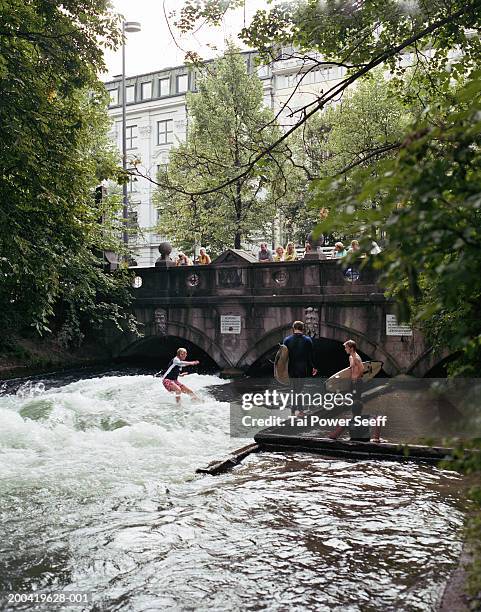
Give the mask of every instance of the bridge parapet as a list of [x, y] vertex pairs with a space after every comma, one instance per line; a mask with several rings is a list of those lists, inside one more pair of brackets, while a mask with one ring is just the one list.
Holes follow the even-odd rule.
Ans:
[[208, 355], [221, 368], [235, 368], [243, 371], [270, 354], [289, 332], [293, 321], [302, 319], [306, 324], [306, 333], [322, 341], [341, 343], [350, 337], [356, 341], [361, 352], [370, 358], [383, 361], [386, 374], [409, 372], [411, 367], [429, 349], [421, 333], [416, 329], [408, 336], [387, 334], [387, 321], [394, 311], [394, 304], [384, 294], [379, 282], [379, 272], [373, 269], [372, 258], [360, 259], [356, 262], [310, 259], [281, 263], [258, 263], [251, 254], [229, 249], [209, 265], [177, 267], [136, 268], [133, 311], [142, 328], [143, 337], [139, 338], [114, 330], [108, 333], [108, 342], [112, 347], [114, 356], [129, 356], [145, 351], [155, 354], [168, 345], [169, 339], [175, 339], [173, 346], [188, 342]]
[[204, 265], [200, 265], [164, 268], [136, 268], [136, 275], [142, 279], [136, 281], [135, 298], [141, 300], [152, 298], [195, 298], [235, 296], [277, 296], [353, 295], [357, 296], [383, 293], [378, 282], [379, 273], [373, 269], [369, 262], [361, 260], [357, 263], [351, 264], [329, 260], [300, 260], [295, 262], [273, 263], [250, 263], [239, 259]]

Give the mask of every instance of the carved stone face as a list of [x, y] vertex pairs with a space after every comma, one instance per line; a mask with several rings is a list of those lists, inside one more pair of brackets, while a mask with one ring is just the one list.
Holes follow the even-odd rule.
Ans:
[[319, 332], [319, 312], [317, 308], [307, 307], [305, 310], [304, 318], [306, 333], [311, 336], [316, 336]]
[[165, 310], [159, 308], [154, 311], [154, 322], [157, 333], [164, 334], [167, 332], [167, 314]]

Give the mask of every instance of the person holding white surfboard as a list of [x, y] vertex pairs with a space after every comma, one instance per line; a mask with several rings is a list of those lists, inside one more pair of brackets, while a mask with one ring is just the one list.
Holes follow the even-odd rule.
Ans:
[[347, 354], [349, 355], [349, 365], [351, 372], [351, 392], [356, 396], [356, 400], [362, 404], [361, 396], [362, 390], [362, 381], [364, 373], [364, 366], [361, 357], [356, 353], [357, 346], [355, 341], [349, 338], [343, 345]]
[[[363, 405], [361, 396], [364, 371], [364, 365], [361, 358], [357, 353], [357, 346], [355, 341], [350, 339], [345, 342], [343, 346], [349, 357], [351, 392], [352, 392], [354, 401], [351, 409], [353, 418], [349, 425], [350, 440], [355, 441], [369, 442], [371, 438], [371, 432], [370, 427], [363, 424], [361, 417], [363, 410]], [[346, 428], [342, 426], [338, 426], [334, 432], [327, 435], [330, 439], [336, 439], [341, 435]], [[379, 427], [378, 424], [372, 433], [373, 442], [380, 442]], [[370, 415], [364, 415], [364, 420], [370, 420]], [[356, 423], [356, 419], [361, 421], [361, 423]]]

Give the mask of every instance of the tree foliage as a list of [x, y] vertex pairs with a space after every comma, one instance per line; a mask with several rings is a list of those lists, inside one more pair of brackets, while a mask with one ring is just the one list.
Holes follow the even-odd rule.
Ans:
[[120, 305], [129, 302], [124, 280], [105, 277], [97, 255], [102, 248], [113, 248], [116, 236], [99, 223], [106, 210], [100, 210], [94, 199], [95, 187], [104, 179], [118, 175], [117, 156], [108, 140], [109, 123], [106, 113], [106, 93], [96, 74], [104, 67], [100, 38], [106, 46], [116, 46], [120, 37], [116, 19], [105, 0], [24, 2], [19, 0], [0, 1], [0, 148], [1, 169], [0, 192], [0, 320], [3, 327], [13, 330], [32, 326], [40, 332], [49, 331], [54, 315], [61, 317], [52, 323], [60, 328], [69, 321], [94, 320], [101, 311], [116, 318], [119, 306], [109, 305], [113, 296], [123, 292]]
[[[359, 83], [357, 87], [345, 94], [338, 104], [329, 106], [322, 114], [314, 115], [287, 141], [291, 165], [287, 164], [289, 190], [281, 205], [288, 224], [298, 230], [291, 233], [300, 242], [318, 221], [318, 206], [311, 206], [314, 202], [311, 188], [313, 181], [343, 174], [343, 181], [336, 182], [336, 197], [331, 201], [328, 197], [324, 203], [317, 196], [317, 203], [323, 208], [330, 206], [335, 212], [337, 199], [342, 200], [342, 194], [350, 189], [351, 178], [346, 169], [357, 167], [368, 168], [370, 173], [375, 173], [377, 160], [394, 155], [401, 144], [404, 132], [415, 109], [409, 107], [393, 94], [392, 87], [385, 79], [381, 71], [377, 71]], [[344, 238], [346, 234], [340, 227], [337, 232], [338, 238]], [[376, 200], [367, 205], [376, 207]]]
[[[268, 10], [258, 9], [250, 25], [242, 30], [241, 37], [249, 46], [258, 50], [267, 58], [275, 59], [282, 55], [282, 47], [293, 47], [297, 52], [310, 54], [314, 51], [322, 52], [324, 62], [340, 62], [355, 69], [363, 68], [376, 58], [388, 61], [392, 69], [402, 69], [399, 47], [405, 44], [408, 51], [416, 50], [417, 41], [422, 41], [420, 49], [430, 47], [429, 61], [439, 70], [447, 65], [449, 49], [463, 48], [462, 67], [463, 73], [474, 67], [480, 48], [480, 40], [475, 36], [471, 36], [473, 29], [479, 28], [481, 4], [479, 0], [418, 0], [410, 1], [388, 0], [367, 0], [363, 2], [353, 2], [349, 0], [296, 0], [277, 3]], [[218, 25], [228, 10], [239, 7], [239, 0], [200, 0], [193, 2], [189, 0], [183, 3], [178, 14], [177, 26], [183, 31], [193, 30], [202, 22]]]
[[[396, 157], [377, 163], [375, 175], [360, 167], [350, 175], [350, 188], [343, 191], [342, 201], [338, 201], [339, 185], [345, 181], [341, 177], [317, 184], [315, 198], [324, 203], [327, 198], [336, 203], [335, 213], [324, 225], [349, 228], [371, 238], [371, 228], [383, 228], [386, 233], [386, 249], [377, 259], [377, 265], [382, 270], [386, 285], [397, 299], [403, 317], [423, 323], [438, 347], [446, 348], [461, 355], [452, 367], [453, 372], [474, 375], [480, 367], [481, 328], [478, 314], [481, 303], [481, 283], [479, 275], [481, 264], [481, 174], [480, 170], [481, 94], [480, 73], [474, 73], [466, 83], [450, 90], [443, 101], [436, 99], [437, 107], [426, 109], [422, 117], [411, 125]], [[378, 209], [367, 209], [363, 204], [375, 198], [379, 203]]]
[[[401, 315], [423, 323], [434, 341], [455, 353], [460, 352], [459, 367], [478, 368], [479, 318], [475, 313], [479, 298], [478, 282], [475, 278], [478, 218], [474, 208], [466, 205], [476, 184], [475, 172], [471, 167], [479, 145], [469, 121], [476, 125], [476, 106], [469, 111], [465, 92], [471, 92], [471, 104], [477, 104], [476, 80], [481, 60], [481, 0], [420, 0], [409, 2], [368, 0], [364, 2], [303, 0], [283, 3], [257, 12], [250, 26], [241, 32], [244, 40], [261, 51], [264, 57], [281, 61], [292, 56], [309, 57], [312, 62], [341, 64], [346, 70], [345, 77], [332, 88], [321, 93], [318, 100], [299, 110], [298, 129], [329, 100], [341, 94], [379, 65], [390, 72], [392, 92], [401, 102], [413, 104], [424, 113], [399, 134], [399, 151], [394, 158], [380, 161], [375, 149], [367, 151], [369, 164], [351, 164], [337, 170], [334, 180], [320, 182], [314, 189], [314, 199], [319, 206], [331, 208], [331, 214], [324, 225], [326, 231], [341, 231], [365, 236], [367, 244], [376, 228], [384, 228], [388, 248], [378, 262], [384, 266], [386, 288], [399, 299]], [[191, 10], [182, 27], [193, 27], [199, 18], [216, 20], [220, 9], [228, 10], [229, 2], [210, 1], [197, 3], [197, 14]], [[348, 142], [339, 141], [341, 151], [337, 158], [343, 163], [349, 160], [351, 134], [345, 130]], [[357, 110], [353, 109], [351, 121], [355, 124]], [[406, 79], [413, 81], [407, 88]]]
[[[179, 247], [191, 249], [196, 239], [217, 252], [228, 246], [238, 248], [266, 223], [271, 221], [275, 213], [274, 205], [278, 188], [275, 180], [279, 172], [281, 151], [267, 158], [257, 165], [254, 171], [242, 176], [251, 158], [281, 135], [270, 110], [264, 107], [262, 84], [256, 75], [248, 75], [242, 54], [232, 45], [223, 56], [199, 75], [197, 83], [198, 91], [187, 96], [188, 122], [187, 140], [171, 149], [168, 168], [160, 172], [158, 179], [160, 186], [156, 198], [160, 211], [160, 231], [173, 237]], [[220, 189], [200, 196], [189, 196], [187, 191], [208, 190], [212, 186], [225, 183], [237, 176], [236, 180]], [[266, 196], [269, 188], [271, 197]]]

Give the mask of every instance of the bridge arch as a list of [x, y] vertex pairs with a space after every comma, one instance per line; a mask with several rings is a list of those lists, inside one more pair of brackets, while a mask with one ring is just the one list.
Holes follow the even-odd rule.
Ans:
[[169, 322], [168, 335], [160, 335], [152, 333], [147, 333], [151, 330], [146, 329], [146, 333], [144, 337], [137, 339], [124, 347], [118, 356], [121, 359], [126, 359], [140, 353], [142, 348], [155, 343], [158, 346], [170, 340], [170, 344], [174, 339], [178, 340], [178, 345], [181, 346], [183, 342], [197, 347], [210, 358], [211, 361], [215, 363], [218, 368], [222, 369], [233, 365], [223, 350], [208, 336], [199, 330], [190, 325], [176, 322]]
[[407, 374], [422, 378], [428, 376], [433, 371], [432, 377], [443, 377], [446, 375], [441, 373], [438, 376], [435, 372], [456, 356], [456, 353], [452, 353], [446, 349], [441, 352], [435, 352], [432, 348], [428, 348], [411, 364], [407, 370]]
[[[320, 323], [320, 327], [319, 340], [325, 339], [343, 343], [349, 338], [355, 340], [360, 351], [374, 360], [383, 361], [383, 369], [388, 375], [393, 376], [400, 372], [401, 368], [395, 359], [380, 346], [358, 331], [343, 326], [324, 323]], [[291, 324], [276, 327], [267, 333], [247, 351], [243, 355], [239, 361], [237, 367], [246, 369], [267, 353], [275, 346], [280, 343], [291, 331]]]

